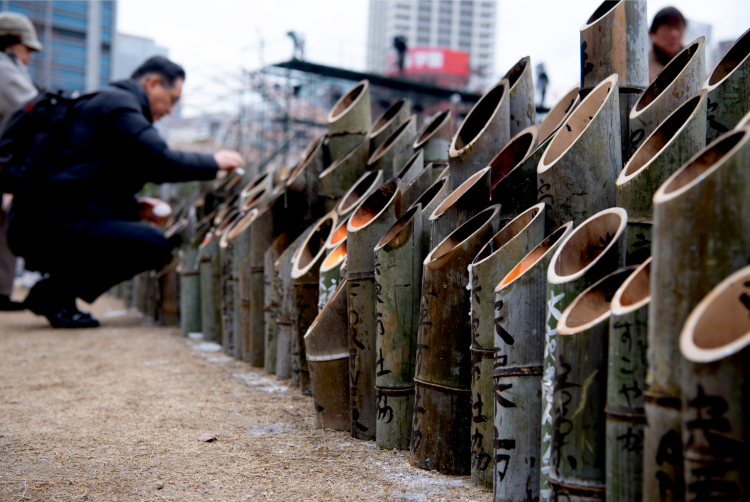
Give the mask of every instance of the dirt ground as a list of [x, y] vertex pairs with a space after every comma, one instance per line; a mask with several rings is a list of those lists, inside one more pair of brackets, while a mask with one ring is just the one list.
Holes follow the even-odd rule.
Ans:
[[[104, 323], [98, 330], [52, 331], [44, 319], [28, 313], [0, 313], [0, 501], [141, 501], [338, 500], [491, 501], [492, 494], [473, 488], [466, 477], [451, 477], [410, 467], [406, 451], [379, 451], [374, 442], [357, 441], [344, 432], [315, 429], [312, 401], [285, 381], [214, 351], [215, 344], [180, 337], [178, 329], [148, 326], [134, 312], [125, 312], [121, 301], [105, 296], [90, 308]], [[196, 441], [202, 433], [212, 433], [219, 439], [209, 443]]]

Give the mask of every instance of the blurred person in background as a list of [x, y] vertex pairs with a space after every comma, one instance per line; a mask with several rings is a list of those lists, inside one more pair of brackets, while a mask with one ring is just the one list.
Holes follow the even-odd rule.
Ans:
[[165, 236], [159, 228], [143, 221], [160, 222], [164, 217], [151, 210], [161, 201], [134, 197], [147, 182], [159, 183], [214, 179], [220, 171], [229, 172], [241, 166], [242, 160], [238, 152], [220, 151], [213, 155], [178, 151], [169, 148], [152, 124], [170, 112], [181, 96], [185, 73], [182, 67], [164, 57], [152, 57], [135, 70], [130, 79], [116, 82], [74, 104], [69, 130], [63, 132], [62, 147], [47, 167], [50, 188], [16, 196], [11, 208], [8, 240], [13, 251], [25, 258], [27, 268], [45, 273], [45, 277], [31, 289], [24, 305], [36, 314], [45, 316], [54, 328], [86, 328], [99, 326], [98, 321], [88, 313], [79, 311], [76, 305], [76, 297], [90, 303], [113, 286], [143, 271], [160, 268], [165, 262], [168, 252]]
[[673, 7], [667, 7], [657, 12], [653, 19], [649, 34], [652, 46], [649, 52], [649, 80], [653, 81], [658, 74], [675, 55], [683, 49], [682, 42], [687, 23], [681, 12], [677, 9]]
[[[39, 93], [27, 69], [33, 52], [42, 51], [34, 26], [27, 17], [17, 13], [2, 12], [0, 16], [0, 120], [19, 106], [35, 97]], [[11, 301], [11, 296], [16, 266], [16, 257], [11, 251], [8, 245], [4, 223], [6, 210], [10, 203], [11, 195], [0, 195], [0, 311], [16, 311], [24, 309], [23, 304]]]

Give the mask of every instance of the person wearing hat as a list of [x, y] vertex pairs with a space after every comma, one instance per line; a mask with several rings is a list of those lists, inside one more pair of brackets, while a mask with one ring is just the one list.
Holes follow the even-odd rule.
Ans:
[[[0, 14], [0, 120], [19, 106], [35, 97], [38, 92], [27, 69], [31, 59], [32, 52], [39, 51], [43, 48], [38, 39], [34, 26], [27, 17], [17, 13], [4, 12]], [[10, 300], [15, 272], [16, 257], [9, 248], [4, 227], [5, 211], [10, 196], [1, 197], [6, 203], [0, 209], [0, 310], [23, 310], [24, 305]]]
[[649, 80], [652, 81], [673, 57], [683, 49], [682, 40], [687, 24], [686, 20], [680, 11], [673, 7], [667, 7], [657, 12], [653, 19], [649, 32], [649, 36], [652, 44], [652, 48], [649, 52]]

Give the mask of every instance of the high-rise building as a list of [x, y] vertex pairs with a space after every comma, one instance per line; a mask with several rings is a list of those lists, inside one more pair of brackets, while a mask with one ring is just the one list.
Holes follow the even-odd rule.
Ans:
[[169, 49], [156, 45], [153, 39], [146, 38], [122, 33], [116, 33], [116, 43], [115, 64], [113, 74], [113, 80], [119, 80], [129, 78], [133, 71], [141, 65], [144, 61], [153, 56], [158, 56], [169, 57]]
[[30, 72], [35, 82], [42, 87], [51, 90], [62, 90], [68, 93], [96, 90], [112, 81], [116, 8], [116, 0], [69, 0], [42, 0], [34, 1], [0, 0], [0, 10], [21, 13], [30, 18], [44, 47], [44, 52], [32, 56]]
[[495, 34], [497, 22], [497, 0], [370, 0], [369, 6], [367, 67], [369, 71], [376, 73], [386, 73], [388, 66], [388, 53], [393, 50], [393, 41], [396, 36], [406, 37], [407, 48], [418, 47], [436, 47], [469, 53], [469, 63], [472, 77], [470, 86], [486, 86], [495, 75]]

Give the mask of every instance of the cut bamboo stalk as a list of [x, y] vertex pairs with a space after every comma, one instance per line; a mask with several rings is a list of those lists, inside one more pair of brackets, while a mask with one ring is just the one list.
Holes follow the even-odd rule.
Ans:
[[262, 205], [266, 203], [270, 196], [271, 196], [272, 190], [270, 190], [265, 186], [263, 186], [247, 198], [244, 205], [239, 207], [241, 208], [241, 212], [246, 213], [254, 209], [259, 209]]
[[394, 177], [400, 179], [403, 186], [406, 186], [414, 180], [423, 170], [425, 166], [423, 152], [421, 151], [415, 152], [412, 156], [400, 169]]
[[536, 114], [535, 95], [532, 71], [530, 57], [527, 56], [521, 59], [507, 72], [503, 78], [509, 81], [510, 130], [510, 137], [515, 136], [528, 127], [536, 125]]
[[320, 196], [324, 201], [324, 209], [328, 212], [333, 211], [340, 200], [361, 176], [365, 173], [367, 160], [369, 157], [369, 144], [367, 140], [363, 140], [351, 150], [329, 166], [326, 170], [321, 173], [319, 177], [319, 182]]
[[[463, 223], [490, 205], [490, 191], [491, 171], [489, 167], [485, 167], [472, 175], [460, 186], [449, 194], [429, 217], [430, 242], [427, 249], [432, 250]], [[448, 178], [449, 186], [452, 175]]]
[[[520, 261], [502, 280], [495, 289], [495, 317], [494, 342], [495, 356], [493, 373], [494, 389], [493, 402], [495, 430], [493, 448], [488, 453], [494, 460], [494, 501], [539, 500], [539, 475], [541, 416], [542, 399], [539, 392], [542, 374], [542, 362], [544, 358], [545, 302], [547, 269], [552, 256], [572, 230], [573, 222], [568, 222], [551, 234]], [[488, 462], [488, 457], [480, 453], [475, 462]]]
[[651, 134], [663, 120], [681, 104], [700, 90], [706, 77], [705, 56], [705, 37], [699, 37], [681, 51], [668, 63], [643, 92], [630, 113], [629, 123], [630, 148], [633, 153], [643, 140]]
[[410, 207], [433, 185], [433, 166], [436, 165], [430, 162], [417, 177], [402, 190], [402, 201], [403, 207]]
[[233, 310], [233, 338], [235, 342], [233, 349], [233, 355], [235, 359], [242, 360], [249, 352], [248, 341], [245, 339], [249, 337], [249, 318], [251, 286], [251, 267], [250, 260], [247, 260], [251, 252], [251, 223], [259, 211], [251, 211], [240, 218], [228, 234], [227, 240], [233, 251], [233, 269], [232, 274], [235, 279]]
[[327, 118], [328, 130], [329, 134], [345, 132], [360, 131], [366, 132], [370, 129], [372, 122], [370, 96], [370, 88], [368, 80], [362, 80], [353, 87], [343, 96], [339, 99], [330, 112]]
[[[147, 307], [147, 274], [143, 272], [134, 276], [134, 285], [133, 306], [139, 313], [145, 314]], [[184, 333], [183, 336], [187, 336]]]
[[367, 135], [366, 131], [356, 131], [352, 132], [332, 133], [328, 136], [326, 143], [331, 162], [335, 162], [347, 155], [352, 150], [363, 142], [367, 143]]
[[382, 170], [384, 179], [388, 179], [394, 176], [395, 173], [399, 172], [405, 163], [412, 155], [410, 149], [404, 147], [409, 146], [416, 132], [416, 116], [411, 116], [409, 119], [399, 125], [394, 131], [371, 155], [367, 162], [367, 171], [374, 171]]
[[657, 189], [668, 177], [697, 153], [705, 147], [706, 123], [706, 92], [702, 90], [686, 101], [667, 117], [647, 139], [643, 141], [621, 173], [616, 184], [617, 196], [616, 205], [628, 210], [628, 264], [642, 263], [651, 253], [651, 245], [653, 220], [652, 215], [653, 209], [652, 198]]
[[352, 215], [362, 202], [379, 187], [384, 183], [383, 171], [367, 171], [362, 175], [341, 199], [336, 209], [339, 219], [344, 219]]
[[347, 226], [350, 216], [343, 218], [339, 217], [337, 227], [333, 229], [325, 245], [327, 254], [329, 254], [337, 247], [341, 244], [346, 241], [347, 233]]
[[325, 134], [317, 137], [312, 143], [312, 147], [300, 163], [292, 172], [286, 182], [287, 197], [293, 199], [287, 203], [295, 207], [295, 217], [308, 221], [316, 218], [323, 210], [323, 202], [319, 196], [319, 177], [326, 167], [324, 147]]
[[228, 263], [227, 248], [228, 244], [225, 238], [227, 232], [231, 230], [232, 225], [240, 218], [240, 212], [234, 209], [226, 214], [222, 222], [217, 226], [215, 238], [218, 245], [218, 263], [216, 266], [219, 271], [219, 277], [214, 283], [214, 287], [219, 293], [214, 295], [219, 299], [217, 307], [219, 311], [219, 316], [220, 320], [218, 328], [221, 335], [222, 345], [225, 352], [229, 354], [233, 353], [233, 333], [227, 333], [227, 320], [225, 313], [227, 306], [227, 289], [228, 285], [226, 276]]
[[270, 193], [273, 188], [273, 176], [268, 172], [261, 173], [248, 183], [241, 191], [239, 199], [239, 207], [245, 207], [245, 206], [249, 199], [253, 198], [256, 193], [264, 189]]
[[210, 341], [221, 341], [221, 333], [220, 328], [221, 322], [220, 297], [218, 284], [221, 280], [221, 268], [218, 258], [218, 242], [214, 232], [209, 232], [201, 245], [199, 249], [201, 292], [201, 316], [203, 339]]
[[538, 131], [538, 137], [540, 145], [550, 138], [560, 128], [580, 102], [580, 85], [577, 84], [567, 92], [549, 111], [539, 126]]
[[325, 305], [331, 298], [341, 283], [344, 276], [342, 269], [346, 257], [347, 245], [345, 239], [340, 244], [327, 255], [320, 268], [319, 289], [318, 312], [322, 311]]
[[310, 386], [310, 372], [306, 355], [304, 337], [317, 316], [318, 310], [320, 267], [325, 259], [325, 243], [331, 232], [336, 227], [337, 217], [336, 212], [330, 212], [316, 223], [315, 227], [305, 240], [294, 257], [292, 265], [292, 281], [294, 292], [293, 336], [296, 337], [297, 351], [297, 366], [300, 378], [300, 385], [302, 393], [306, 395], [312, 395], [312, 390]]
[[563, 312], [557, 325], [558, 333], [555, 366], [555, 379], [553, 403], [553, 422], [549, 484], [552, 500], [571, 499], [586, 501], [605, 500], [605, 441], [606, 417], [605, 413], [609, 331], [611, 299], [624, 281], [631, 275], [636, 267], [632, 266], [614, 271], [581, 293]]
[[425, 253], [421, 246], [422, 228], [421, 205], [417, 204], [406, 211], [398, 221], [387, 231], [374, 248], [375, 260], [376, 301], [376, 350], [377, 356], [375, 381], [378, 405], [378, 413], [376, 427], [376, 443], [380, 449], [409, 449], [414, 399], [414, 368], [421, 287], [422, 265]]
[[517, 133], [497, 154], [489, 163], [492, 172], [491, 181], [492, 201], [501, 204], [501, 215], [514, 217], [536, 204], [537, 196], [536, 184], [538, 157], [536, 164], [529, 162], [523, 162], [536, 147], [538, 136], [538, 128], [533, 125]]
[[234, 315], [235, 287], [238, 287], [237, 278], [234, 274], [234, 247], [228, 238], [233, 228], [241, 219], [238, 212], [235, 218], [225, 230], [222, 234], [219, 244], [219, 250], [222, 267], [222, 325], [223, 343], [225, 351], [232, 356], [235, 354], [235, 344], [240, 342], [234, 338]]
[[556, 378], [556, 351], [558, 336], [557, 326], [562, 312], [581, 292], [606, 275], [623, 266], [625, 262], [627, 233], [627, 212], [620, 208], [610, 208], [602, 211], [591, 217], [571, 232], [552, 257], [547, 271], [545, 333], [542, 387], [540, 500], [550, 500], [553, 496], [547, 482], [551, 467], [551, 455], [553, 424], [553, 394]]
[[347, 312], [347, 288], [344, 280], [333, 294], [331, 299], [317, 317], [305, 335], [304, 340], [310, 372], [311, 384], [317, 428], [349, 431], [351, 426], [351, 417], [349, 391], [349, 358]]
[[407, 99], [399, 99], [379, 116], [372, 124], [368, 132], [367, 138], [369, 143], [369, 152], [375, 152], [381, 144], [382, 145], [401, 124], [409, 119], [411, 115], [411, 102]]
[[180, 266], [180, 322], [182, 337], [192, 332], [198, 332], [202, 329], [200, 285], [200, 270], [199, 247], [210, 229], [209, 225], [204, 222], [203, 226], [197, 230], [187, 245], [183, 249]]
[[708, 113], [707, 142], [713, 141], [720, 135], [729, 131], [750, 111], [750, 29], [739, 37], [722, 58], [710, 74], [703, 85], [703, 89], [708, 90]]
[[611, 207], [615, 204], [615, 182], [622, 168], [621, 154], [618, 85], [618, 75], [613, 75], [604, 80], [585, 98], [555, 135], [539, 163], [537, 171], [539, 202], [546, 202], [551, 205], [550, 215], [553, 228], [569, 221], [577, 224], [603, 209]]
[[748, 112], [740, 121], [735, 128], [735, 130], [739, 130], [745, 128], [750, 127], [750, 112]]
[[445, 110], [432, 116], [422, 129], [424, 129], [417, 137], [412, 146], [414, 151], [424, 151], [424, 163], [448, 162], [450, 145], [452, 137], [451, 130], [451, 114], [450, 110]]
[[430, 223], [429, 219], [432, 214], [449, 195], [449, 184], [447, 178], [436, 180], [411, 206], [419, 204], [422, 206], [421, 215], [423, 221], [422, 226], [422, 248], [426, 254], [430, 249]]
[[509, 82], [505, 78], [490, 88], [472, 108], [452, 140], [449, 151], [449, 162], [451, 169], [450, 184], [451, 190], [455, 190], [475, 173], [485, 167], [491, 159], [511, 138], [510, 125]]
[[470, 347], [472, 372], [471, 385], [471, 396], [474, 410], [478, 410], [473, 416], [471, 448], [471, 485], [490, 491], [493, 486], [493, 475], [492, 462], [485, 461], [493, 449], [494, 407], [489, 405], [495, 400], [492, 374], [494, 365], [495, 287], [504, 276], [527, 254], [545, 238], [545, 203], [538, 203], [507, 224], [488, 241], [468, 266], [468, 286], [471, 290], [470, 297], [471, 340]]
[[746, 500], [750, 475], [746, 455], [748, 413], [747, 394], [747, 375], [750, 362], [750, 325], [748, 311], [750, 267], [744, 267], [721, 282], [700, 302], [687, 319], [680, 336], [680, 349], [687, 362], [683, 382], [683, 433], [685, 448], [685, 474], [688, 498], [699, 499], [709, 494], [728, 500]]
[[650, 257], [639, 266], [617, 291], [612, 299], [609, 329], [607, 388], [605, 413], [606, 417], [606, 499], [611, 502], [642, 501], [643, 471], [643, 439], [645, 422], [644, 399], [642, 391], [645, 387], [648, 313], [650, 298]]
[[157, 284], [157, 317], [161, 326], [180, 326], [179, 279], [179, 274], [177, 268], [179, 261], [176, 257], [173, 257], [169, 264], [165, 265], [156, 275]]
[[396, 221], [401, 213], [399, 180], [391, 179], [369, 195], [350, 218], [347, 228], [347, 284], [349, 311], [350, 384], [351, 418], [352, 422], [351, 431], [353, 437], [366, 440], [375, 440], [378, 409], [375, 389], [376, 367], [376, 300], [375, 265], [373, 249], [382, 236]]
[[[667, 179], [654, 195], [654, 219], [651, 274], [651, 303], [648, 322], [648, 366], [645, 410], [647, 421], [644, 438], [644, 500], [658, 500], [666, 493], [666, 500], [681, 499], [684, 492], [681, 425], [682, 369], [684, 362], [678, 348], [678, 337], [687, 317], [705, 295], [724, 278], [747, 263], [750, 250], [750, 175], [747, 168], [750, 163], [750, 130], [726, 134], [708, 146]], [[660, 453], [671, 449], [672, 453], [666, 457]]]
[[426, 256], [423, 266], [415, 366], [415, 393], [410, 462], [413, 466], [446, 474], [459, 475], [469, 474], [471, 462], [471, 426], [472, 416], [471, 387], [472, 372], [470, 346], [471, 339], [469, 290], [465, 287], [467, 279], [467, 268], [480, 249], [489, 241], [499, 225], [499, 205], [494, 205], [479, 213], [453, 232]]
[[275, 270], [274, 265], [290, 242], [288, 232], [282, 232], [264, 254], [264, 318], [265, 328], [264, 351], [264, 368], [267, 374], [275, 374], [276, 370], [278, 343], [278, 329], [277, 320], [279, 304], [279, 277]]
[[434, 164], [433, 162], [433, 183], [443, 178], [447, 179], [449, 175], [449, 167], [447, 163], [442, 163]]

